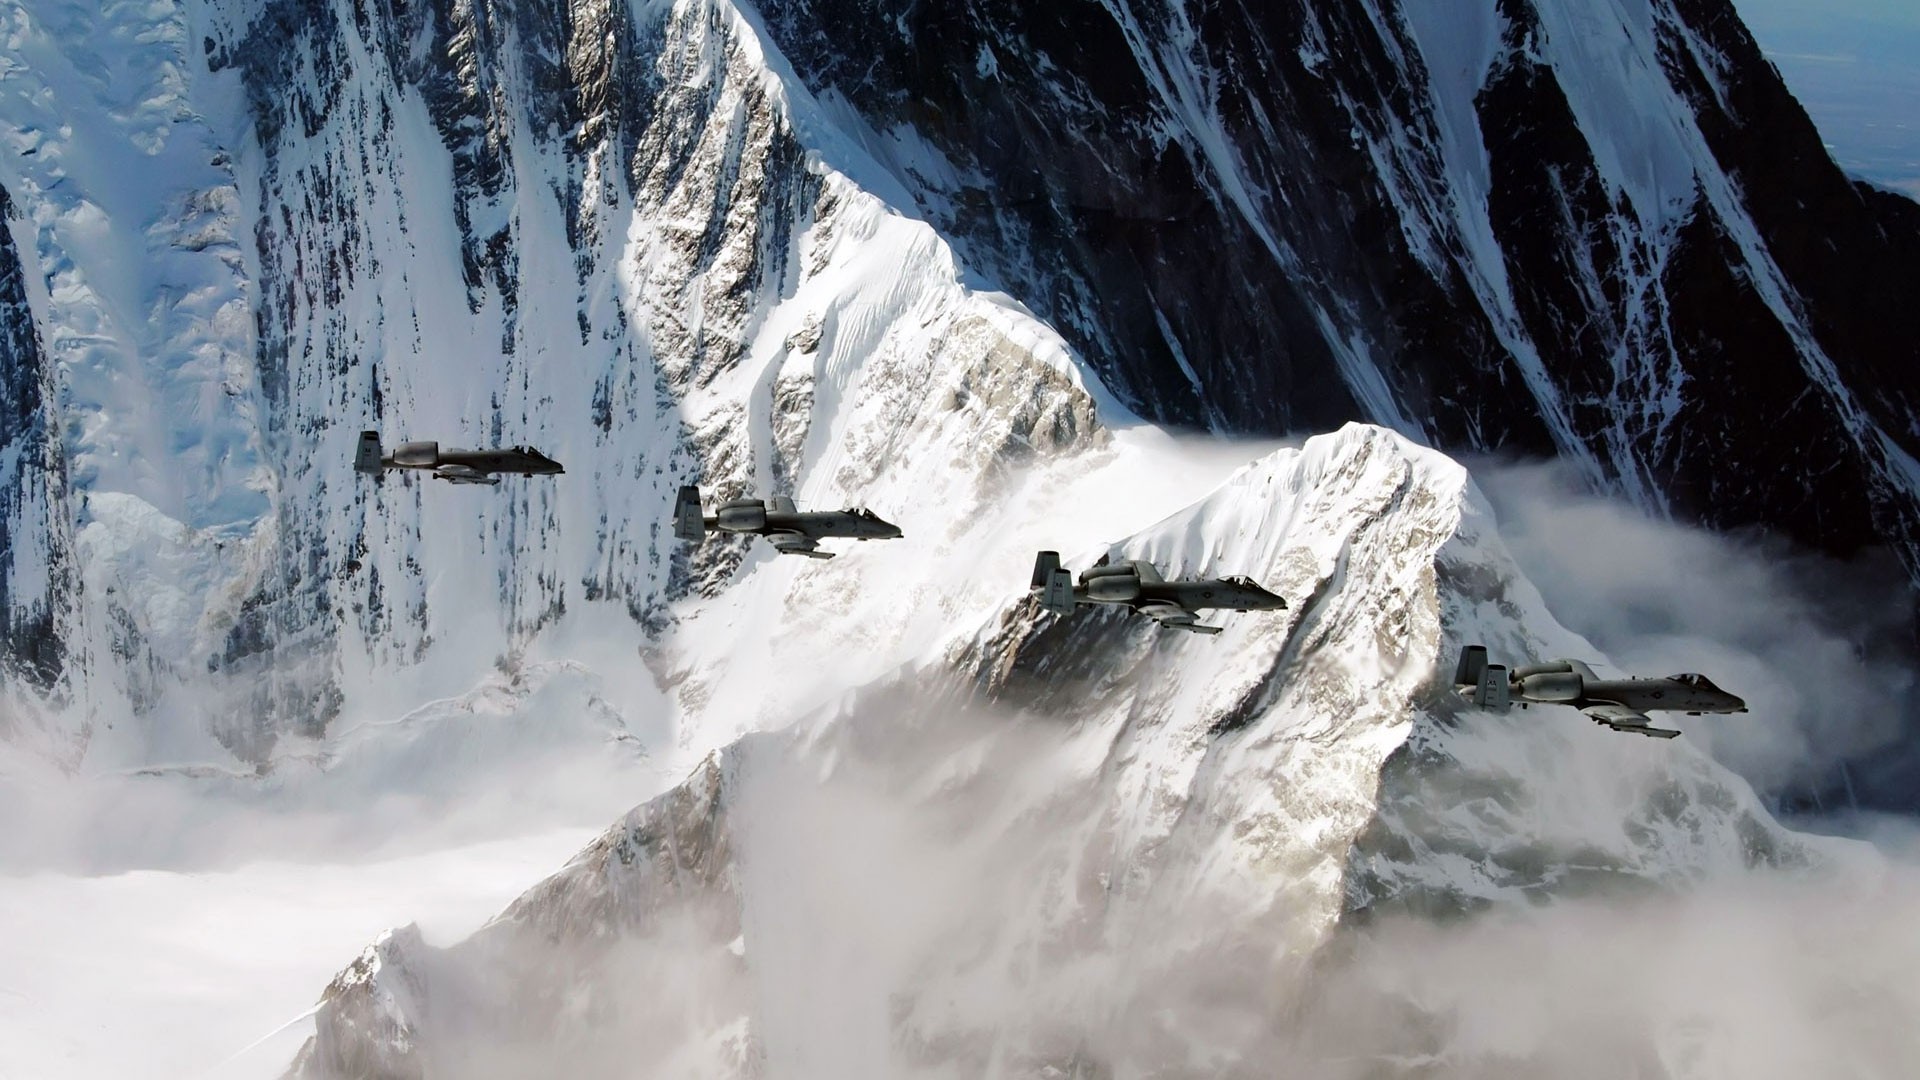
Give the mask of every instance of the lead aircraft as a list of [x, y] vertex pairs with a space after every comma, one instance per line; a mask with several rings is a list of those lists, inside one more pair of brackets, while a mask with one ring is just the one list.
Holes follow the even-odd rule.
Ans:
[[1692, 716], [1704, 713], [1746, 713], [1744, 700], [1717, 687], [1703, 675], [1690, 673], [1654, 678], [1601, 679], [1584, 661], [1560, 659], [1512, 668], [1488, 663], [1488, 651], [1483, 645], [1465, 646], [1457, 665], [1454, 681], [1457, 693], [1477, 706], [1506, 713], [1516, 701], [1524, 708], [1534, 703], [1564, 705], [1578, 709], [1597, 723], [1610, 729], [1664, 739], [1674, 738], [1682, 732], [1652, 726], [1649, 711], [1680, 711]]

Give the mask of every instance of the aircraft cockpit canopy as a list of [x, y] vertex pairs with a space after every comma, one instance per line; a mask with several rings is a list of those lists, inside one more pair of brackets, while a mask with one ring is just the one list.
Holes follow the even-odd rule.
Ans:
[[1242, 575], [1230, 575], [1220, 579], [1226, 583], [1244, 588], [1265, 589], [1250, 578]]
[[1673, 681], [1694, 689], [1719, 692], [1719, 688], [1703, 675], [1696, 673], [1682, 673], [1670, 677]]

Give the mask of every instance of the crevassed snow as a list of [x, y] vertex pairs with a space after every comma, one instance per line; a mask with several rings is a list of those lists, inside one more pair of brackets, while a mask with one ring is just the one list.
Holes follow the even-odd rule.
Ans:
[[190, 528], [252, 523], [267, 512], [269, 479], [259, 454], [250, 285], [242, 263], [239, 195], [222, 145], [192, 108], [193, 71], [185, 12], [171, 4], [56, 5], [13, 3], [0, 10], [0, 177], [34, 230], [35, 242], [24, 253], [42, 286], [31, 291], [49, 358], [59, 365], [72, 469], [84, 489], [136, 495]]

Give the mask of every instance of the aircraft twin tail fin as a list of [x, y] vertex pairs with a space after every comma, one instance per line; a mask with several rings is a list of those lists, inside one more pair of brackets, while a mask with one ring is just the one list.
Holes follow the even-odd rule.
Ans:
[[685, 541], [698, 542], [704, 539], [706, 528], [699, 489], [694, 484], [680, 487], [676, 500], [674, 514], [674, 533], [677, 538]]
[[1497, 712], [1507, 712], [1511, 705], [1508, 672], [1504, 665], [1484, 665], [1481, 675], [1473, 696], [1474, 704]]
[[376, 431], [362, 431], [358, 440], [354, 462], [354, 469], [366, 473], [378, 474], [382, 472], [382, 460], [383, 454], [379, 436]]
[[1042, 551], [1037, 556], [1032, 578], [1031, 589], [1038, 593], [1042, 609], [1058, 614], [1071, 614], [1075, 607], [1071, 572], [1062, 568], [1058, 551]]
[[1488, 651], [1484, 645], [1468, 645], [1462, 651], [1458, 661], [1454, 678], [1454, 686], [1479, 686], [1488, 661]]
[[1482, 645], [1471, 645], [1463, 648], [1456, 667], [1453, 684], [1477, 706], [1499, 712], [1507, 712], [1511, 706], [1510, 672], [1506, 666], [1488, 664], [1488, 650]]

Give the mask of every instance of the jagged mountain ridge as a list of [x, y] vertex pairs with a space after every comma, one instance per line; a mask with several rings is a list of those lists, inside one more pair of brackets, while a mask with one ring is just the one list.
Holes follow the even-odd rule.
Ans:
[[[968, 287], [944, 242], [848, 177], [847, 168], [885, 178], [773, 73], [749, 22], [732, 5], [467, 7], [206, 3], [115, 10], [151, 48], [164, 146], [232, 145], [193, 164], [194, 198], [114, 202], [87, 177], [36, 186], [22, 213], [44, 221], [26, 261], [67, 297], [60, 278], [121, 285], [107, 316], [146, 308], [137, 286], [109, 274], [120, 254], [78, 227], [121, 212], [172, 250], [195, 221], [188, 253], [229, 272], [214, 298], [243, 297], [255, 314], [243, 342], [259, 362], [235, 383], [230, 339], [213, 371], [164, 356], [139, 372], [214, 405], [221, 445], [170, 492], [125, 469], [78, 480], [67, 492], [80, 533], [95, 537], [86, 581], [49, 600], [82, 624], [73, 640], [101, 641], [60, 719], [76, 759], [102, 729], [212, 726], [228, 752], [261, 760], [283, 734], [317, 735], [360, 702], [457, 696], [571, 615], [661, 632], [670, 598], [720, 587], [748, 552], [716, 543], [690, 564], [665, 531], [674, 487], [695, 478], [714, 491], [784, 491], [826, 505], [935, 496], [961, 510], [993, 495], [987, 480], [1022, 460], [1088, 436], [1094, 403], [1057, 336], [1009, 300]], [[455, 442], [532, 442], [570, 465], [561, 483], [513, 484], [478, 498], [423, 481], [366, 482], [337, 467], [364, 427]], [[139, 414], [67, 396], [67, 428], [90, 461], [122, 456], [90, 435], [127, 428]], [[19, 50], [89, 69], [83, 21], [31, 21]], [[80, 168], [77, 148], [45, 135], [10, 164], [31, 178]], [[59, 512], [20, 523], [8, 559], [27, 568], [37, 532], [60, 536]], [[255, 461], [270, 474], [266, 509], [222, 494]], [[21, 376], [63, 371], [76, 347], [43, 329], [49, 353]], [[35, 326], [57, 325], [64, 309], [41, 308]]]
[[[1491, 515], [1458, 466], [1382, 430], [1355, 426], [1254, 463], [1200, 503], [1111, 548], [1188, 574], [1245, 568], [1297, 601], [1289, 611], [1226, 616], [1222, 636], [1196, 640], [1111, 611], [1058, 619], [1012, 601], [947, 651], [864, 688], [793, 733], [754, 735], [706, 762], [676, 791], [640, 808], [468, 941], [436, 950], [407, 930], [383, 939], [330, 986], [297, 1075], [466, 1076], [540, 1069], [690, 1071], [708, 1075], [1269, 1075], [1277, 1062], [1332, 1069], [1291, 1027], [1343, 925], [1390, 909], [1447, 915], [1605, 889], [1675, 890], [1708, 873], [1828, 864], [1835, 853], [1776, 824], [1746, 786], [1692, 747], [1600, 733], [1572, 714], [1498, 717], [1461, 708], [1434, 678], [1436, 660], [1467, 638], [1525, 655], [1592, 651], [1552, 621], [1491, 530]], [[662, 996], [652, 973], [671, 967], [680, 991]], [[1406, 1041], [1431, 1021], [1410, 1001]], [[1515, 765], [1554, 760], [1554, 776]]]
[[1920, 206], [1843, 175], [1726, 0], [1487, 0], [1466, 5], [1394, 0], [1340, 4], [979, 3], [893, 11], [868, 0], [768, 0], [769, 30], [809, 88], [846, 101], [928, 214], [967, 256], [1055, 324], [1131, 408], [1158, 421], [1232, 432], [1323, 430], [1349, 418], [1387, 424], [1446, 448], [1561, 455], [1651, 509], [1721, 526], [1761, 525], [1830, 552], [1894, 544], [1912, 570], [1920, 547], [1915, 313], [1901, 297], [1920, 271]]
[[[49, 466], [18, 475], [4, 558], [22, 596], [64, 564], [7, 637], [7, 662], [71, 707], [20, 706], [73, 758], [97, 735], [208, 715], [227, 750], [259, 760], [283, 732], [322, 734], [358, 686], [455, 695], [566, 616], [605, 603], [657, 634], [687, 583], [720, 581], [732, 557], [681, 570], [662, 545], [660, 509], [680, 479], [848, 501], [881, 497], [881, 457], [912, 443], [910, 387], [935, 385], [943, 362], [900, 360], [938, 338], [999, 385], [988, 358], [1028, 353], [1149, 419], [1229, 430], [1293, 431], [1359, 415], [1450, 444], [1560, 452], [1659, 507], [1726, 524], [1763, 520], [1830, 548], [1910, 535], [1905, 367], [1887, 357], [1875, 312], [1898, 270], [1905, 211], [1844, 184], [1731, 17], [1713, 4], [1616, 3], [1582, 26], [1635, 62], [1605, 67], [1555, 4], [1505, 3], [1450, 22], [1421, 7], [1142, 9], [1083, 4], [902, 15], [820, 4], [178, 2], [91, 15], [58, 5], [20, 9], [0, 182], [12, 193], [28, 304], [9, 405], [63, 434]], [[335, 467], [360, 427], [456, 441], [531, 441], [573, 464], [570, 482], [453, 503], [428, 486], [345, 484]], [[1826, 248], [1788, 242], [1790, 198], [1824, 207], [1825, 233], [1860, 238], [1827, 292], [1807, 284]], [[843, 411], [860, 379], [901, 379], [886, 415]], [[1015, 458], [1028, 416], [975, 434]], [[1595, 126], [1593, 111], [1618, 99], [1642, 125]], [[1769, 320], [1784, 328], [1762, 349], [1739, 344]], [[875, 62], [854, 80], [837, 47]], [[1066, 132], [1076, 152], [1034, 154]], [[931, 468], [900, 492], [942, 487]], [[1643, 150], [1653, 175], [1618, 167]], [[1803, 162], [1775, 183], [1763, 164]], [[926, 289], [889, 292], [889, 272]], [[866, 300], [835, 299], [857, 277]]]

